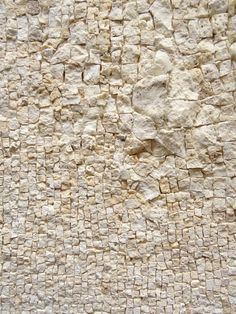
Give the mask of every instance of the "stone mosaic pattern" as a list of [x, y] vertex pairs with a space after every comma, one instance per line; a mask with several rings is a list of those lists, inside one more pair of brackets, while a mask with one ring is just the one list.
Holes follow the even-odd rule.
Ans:
[[234, 0], [123, 0], [118, 1], [104, 0], [0, 0], [0, 123], [1, 139], [0, 178], [1, 198], [0, 215], [2, 240], [0, 314], [46, 313], [94, 313], [135, 314], [152, 313], [227, 314], [236, 313], [236, 200], [236, 117], [235, 113], [236, 21]]

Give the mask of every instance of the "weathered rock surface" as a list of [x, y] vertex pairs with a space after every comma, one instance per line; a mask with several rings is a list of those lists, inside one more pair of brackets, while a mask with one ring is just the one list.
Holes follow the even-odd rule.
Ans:
[[133, 129], [133, 133], [139, 140], [143, 140], [154, 139], [156, 135], [157, 131], [156, 130], [155, 125], [152, 119], [143, 115], [136, 113], [134, 114]]
[[236, 18], [235, 0], [133, 0], [129, 1], [93, 0], [7, 0], [0, 2], [0, 204], [1, 252], [0, 313], [97, 314], [172, 314], [186, 313], [227, 314], [236, 313], [236, 175], [235, 171], [236, 151], [236, 114], [235, 110], [236, 82]]
[[146, 115], [153, 119], [156, 124], [162, 123], [165, 118], [165, 113], [167, 102], [167, 76], [162, 75], [160, 76], [149, 76], [141, 80], [134, 86], [133, 97], [132, 101], [133, 103], [134, 110], [141, 114]]

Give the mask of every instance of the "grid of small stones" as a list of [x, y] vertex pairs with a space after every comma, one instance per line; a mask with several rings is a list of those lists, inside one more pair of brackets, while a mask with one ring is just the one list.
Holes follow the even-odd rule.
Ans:
[[228, 314], [236, 312], [236, 227], [235, 218], [236, 162], [235, 93], [236, 28], [235, 0], [138, 0], [134, 1], [84, 0], [7, 0], [0, 3], [0, 126], [1, 136], [0, 165], [2, 257], [1, 262], [1, 313], [112, 313], [116, 314], [163, 313], [201, 313]]

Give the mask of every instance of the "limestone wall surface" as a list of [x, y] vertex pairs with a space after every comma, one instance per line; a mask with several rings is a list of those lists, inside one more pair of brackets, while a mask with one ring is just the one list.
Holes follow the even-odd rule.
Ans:
[[102, 313], [123, 314], [185, 314], [236, 314], [236, 116], [235, 112], [236, 80], [236, 19], [235, 0], [0, 0], [0, 198], [1, 245], [0, 314], [54, 313], [65, 314]]

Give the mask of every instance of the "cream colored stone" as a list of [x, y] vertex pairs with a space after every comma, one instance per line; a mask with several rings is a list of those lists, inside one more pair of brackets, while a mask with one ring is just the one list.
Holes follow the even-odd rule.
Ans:
[[178, 130], [170, 130], [160, 129], [157, 134], [156, 139], [162, 145], [170, 152], [173, 154], [175, 154], [180, 157], [184, 158], [185, 157], [185, 153], [184, 136], [183, 132]]
[[194, 101], [178, 100], [172, 100], [168, 106], [167, 112], [168, 126], [171, 127], [175, 127], [179, 128], [184, 127], [192, 127], [195, 123], [196, 117], [199, 110], [199, 106], [198, 102]]
[[85, 23], [82, 21], [80, 21], [72, 26], [70, 30], [71, 37], [71, 41], [72, 45], [82, 45], [86, 44], [88, 35], [87, 27]]
[[160, 122], [163, 118], [166, 106], [167, 90], [166, 84], [167, 80], [167, 76], [162, 75], [155, 77], [149, 77], [145, 78], [137, 83], [134, 88], [133, 97], [133, 105], [135, 110], [139, 113], [151, 117], [156, 123]]
[[82, 66], [84, 65], [88, 58], [88, 53], [84, 47], [79, 45], [76, 45], [71, 47], [71, 63], [74, 63], [79, 65]]
[[164, 26], [167, 30], [172, 30], [172, 22], [171, 24], [172, 18], [171, 5], [169, 0], [165, 0], [157, 1], [158, 0], [154, 1], [151, 7], [150, 6], [150, 10], [154, 18], [155, 25], [156, 27], [160, 26]]
[[219, 109], [215, 107], [210, 105], [207, 105], [202, 107], [197, 116], [195, 124], [196, 126], [213, 124], [217, 122], [219, 119], [220, 111]]
[[28, 106], [23, 106], [25, 107], [22, 107], [18, 110], [17, 115], [17, 119], [20, 124], [27, 124], [28, 122]]
[[156, 76], [165, 74], [171, 71], [172, 67], [172, 64], [168, 55], [168, 54], [162, 51], [157, 51], [157, 52], [153, 58], [153, 60], [145, 59], [143, 63], [144, 63], [143, 66], [146, 70], [144, 71], [145, 75], [149, 75]]
[[181, 99], [190, 100], [195, 101], [193, 100], [198, 100], [199, 96], [198, 91], [198, 84], [195, 80], [194, 82], [190, 71], [184, 71], [176, 69], [172, 71], [170, 79], [170, 97], [176, 99]]
[[54, 54], [51, 60], [51, 63], [54, 64], [61, 63], [65, 62], [69, 60], [71, 51], [71, 47], [70, 44], [66, 43], [58, 47], [56, 52]]
[[143, 116], [139, 114], [135, 113], [134, 116], [133, 128], [132, 129], [133, 133], [139, 140], [143, 140], [154, 139], [156, 135], [157, 131], [156, 130], [155, 125], [151, 118]]
[[28, 113], [29, 119], [29, 123], [34, 123], [38, 122], [40, 114], [40, 112], [38, 108], [34, 105], [30, 105], [29, 107], [28, 105]]
[[210, 125], [208, 126], [202, 126], [197, 128], [193, 130], [193, 136], [196, 140], [199, 145], [204, 146], [215, 145], [217, 142], [216, 132], [214, 126]]
[[96, 84], [99, 82], [100, 72], [100, 66], [98, 65], [89, 65], [91, 66], [86, 66], [84, 73], [84, 81], [89, 84], [89, 83]]
[[92, 313], [96, 314], [191, 313], [227, 314], [236, 312], [236, 290], [235, 199], [236, 185], [235, 64], [236, 20], [234, 0], [139, 0], [135, 1], [107, 0], [62, 0], [17, 0], [0, 2], [0, 196], [0, 217], [2, 240], [0, 313]]

